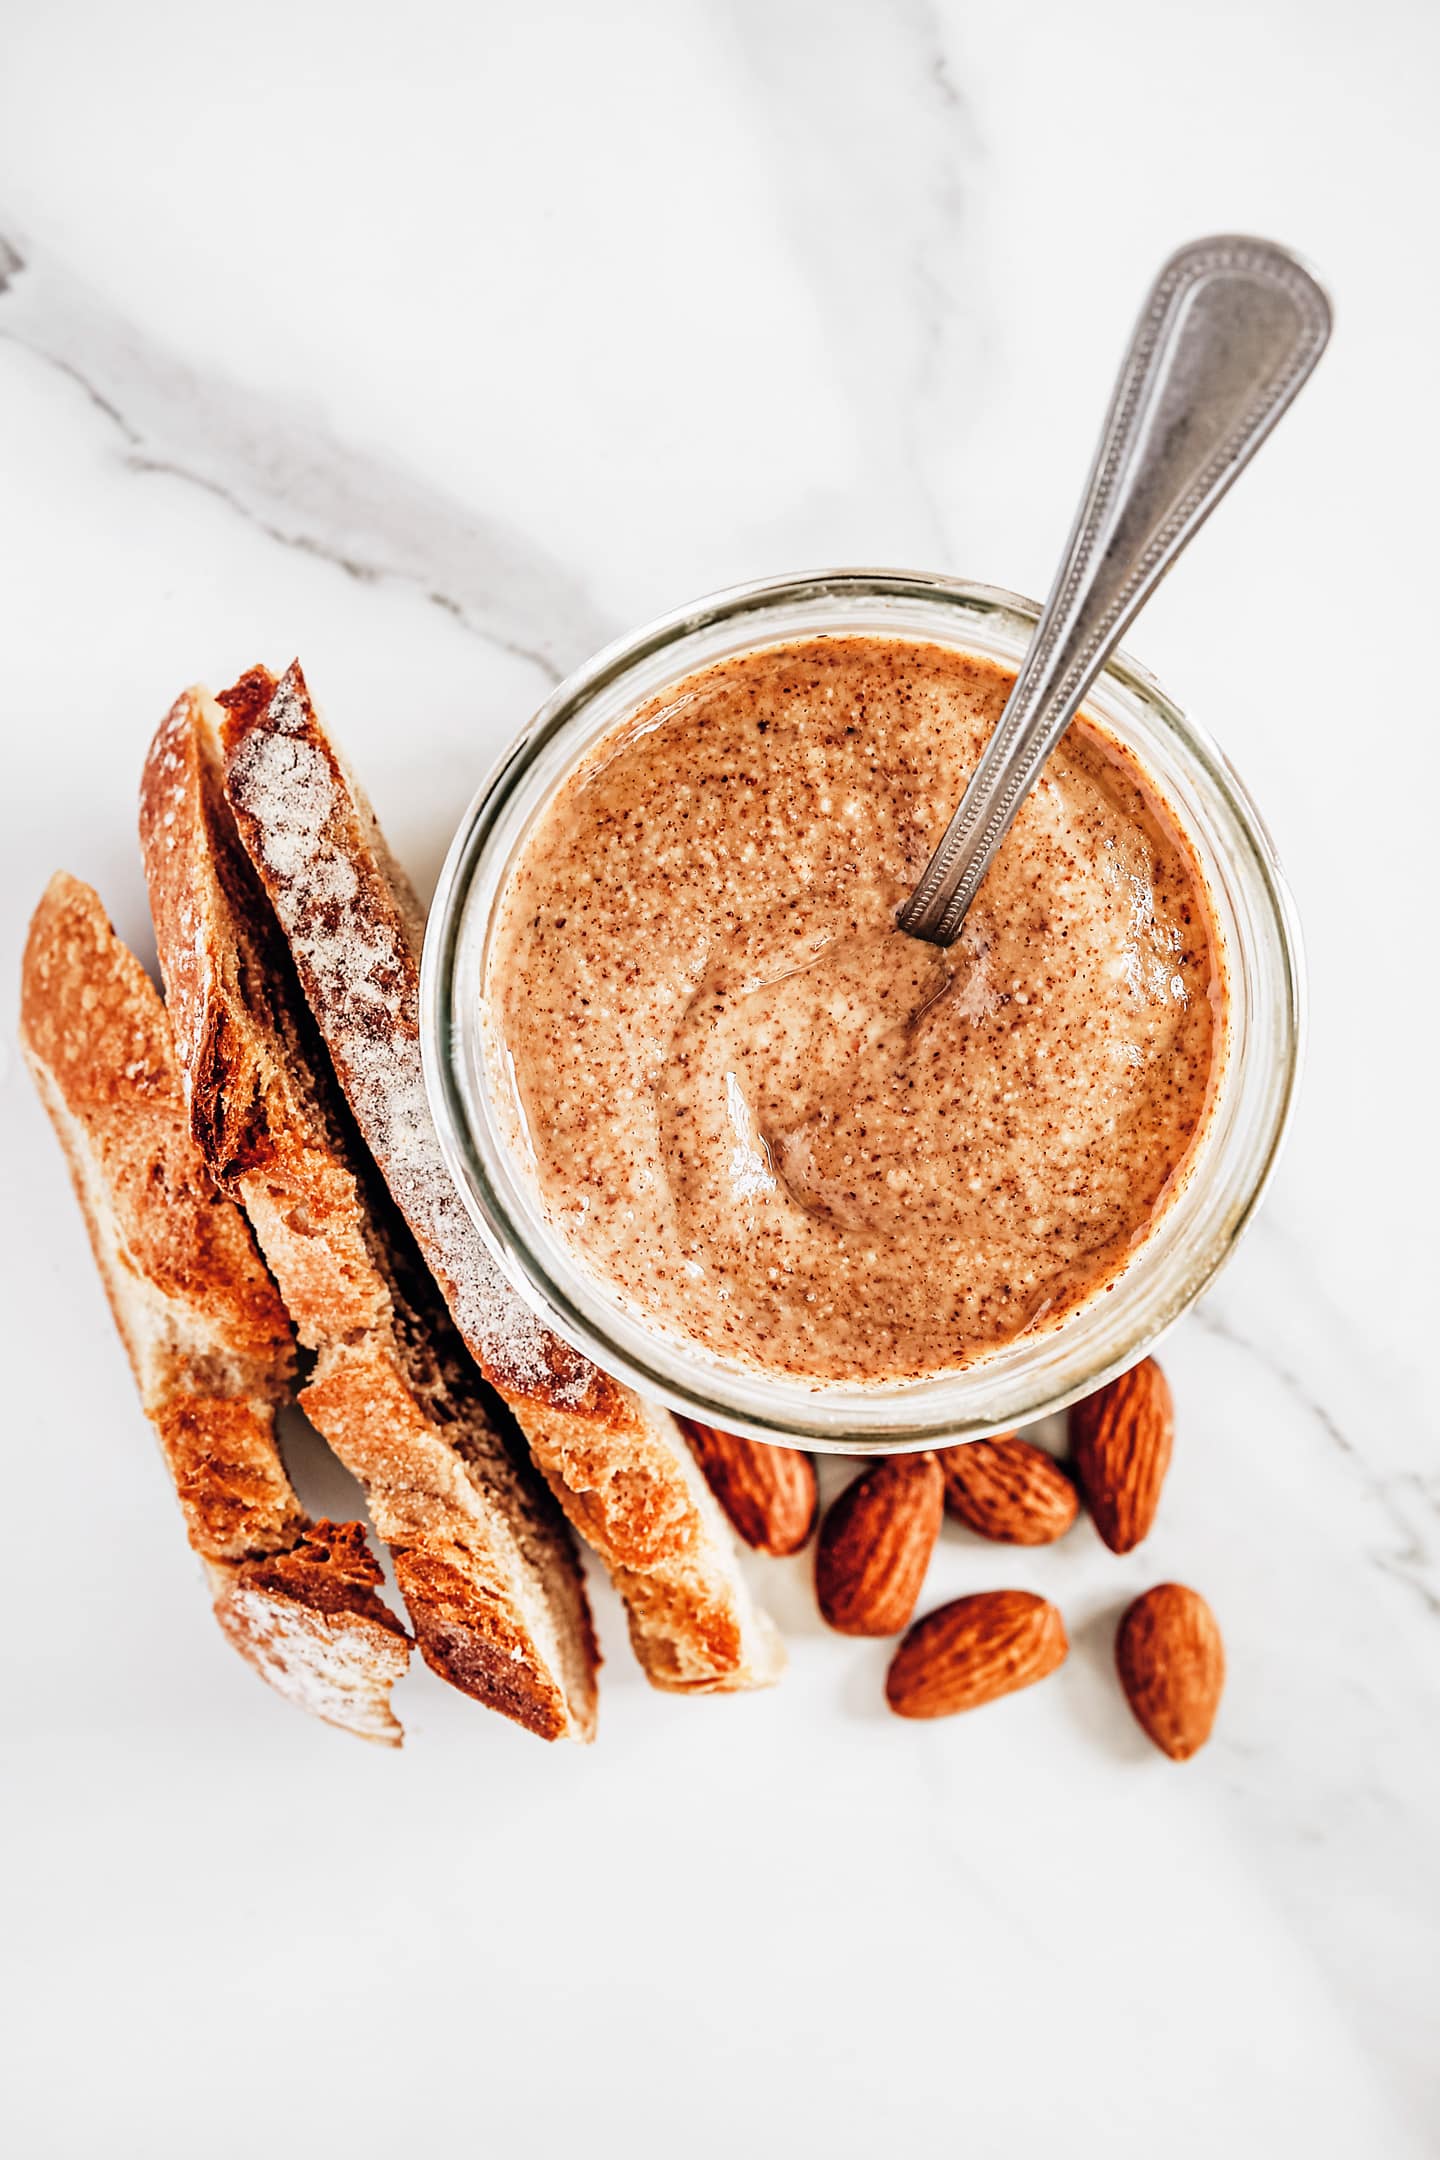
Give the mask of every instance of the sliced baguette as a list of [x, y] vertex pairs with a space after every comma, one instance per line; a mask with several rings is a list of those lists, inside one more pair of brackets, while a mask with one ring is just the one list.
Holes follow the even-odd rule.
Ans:
[[359, 1525], [309, 1524], [281, 1461], [274, 1435], [275, 1408], [293, 1382], [294, 1348], [289, 1323], [239, 1211], [217, 1194], [192, 1139], [165, 1009], [149, 979], [115, 934], [94, 891], [62, 872], [52, 880], [31, 923], [22, 972], [21, 1039], [29, 1068], [64, 1150], [117, 1326], [179, 1498], [190, 1543], [205, 1564], [217, 1619], [231, 1642], [277, 1691], [329, 1722], [367, 1738], [397, 1745], [402, 1735], [388, 1698], [409, 1660], [409, 1638], [373, 1588], [381, 1578]]
[[257, 668], [225, 700], [226, 790], [240, 833], [288, 939], [304, 991], [356, 1120], [482, 1372], [515, 1413], [536, 1461], [574, 1525], [603, 1558], [625, 1603], [636, 1654], [655, 1686], [698, 1692], [749, 1688], [774, 1681], [785, 1661], [779, 1637], [749, 1595], [726, 1524], [673, 1418], [646, 1405], [543, 1327], [494, 1264], [446, 1169], [426, 1097], [419, 1038], [419, 973], [424, 913], [386, 846], [367, 801], [328, 741], [297, 663], [279, 683]]
[[482, 1382], [346, 1114], [267, 901], [239, 841], [224, 797], [214, 702], [194, 690], [180, 697], [154, 737], [141, 780], [140, 833], [161, 965], [186, 1080], [193, 1132], [220, 1187], [245, 1207], [315, 1371], [299, 1397], [307, 1415], [365, 1487], [375, 1528], [387, 1540], [423, 1657], [443, 1678], [545, 1738], [594, 1736], [597, 1652], [575, 1546], [563, 1517], [521, 1448], [509, 1447], [487, 1413]]

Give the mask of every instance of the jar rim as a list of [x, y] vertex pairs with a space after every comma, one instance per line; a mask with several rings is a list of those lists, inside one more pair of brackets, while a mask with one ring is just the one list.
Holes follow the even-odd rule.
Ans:
[[816, 1384], [728, 1364], [652, 1328], [613, 1305], [528, 1198], [489, 1109], [481, 1049], [483, 956], [498, 898], [533, 819], [591, 745], [659, 689], [730, 653], [844, 630], [919, 637], [1017, 662], [1041, 609], [1004, 588], [920, 572], [837, 568], [745, 583], [680, 607], [605, 647], [554, 690], [475, 793], [450, 846], [427, 928], [422, 969], [422, 1052], [432, 1110], [448, 1168], [486, 1244], [517, 1290], [554, 1330], [611, 1373], [683, 1414], [734, 1430], [832, 1452], [889, 1452], [982, 1436], [1056, 1412], [1144, 1356], [1228, 1260], [1267, 1187], [1294, 1105], [1304, 1034], [1303, 964], [1296, 912], [1270, 835], [1245, 786], [1211, 736], [1183, 713], [1149, 671], [1123, 651], [1113, 656], [1084, 709], [1142, 761], [1194, 847], [1216, 902], [1231, 993], [1230, 1059], [1217, 1120], [1183, 1189], [1118, 1276], [1058, 1323], [937, 1378], [886, 1384]]

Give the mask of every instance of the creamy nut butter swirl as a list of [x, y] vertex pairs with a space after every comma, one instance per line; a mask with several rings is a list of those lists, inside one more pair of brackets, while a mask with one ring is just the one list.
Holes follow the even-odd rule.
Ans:
[[487, 1067], [499, 1108], [554, 1229], [632, 1313], [725, 1359], [813, 1381], [894, 1382], [955, 1370], [1104, 1291], [1175, 1193], [1203, 1135], [1224, 1056], [1225, 980], [1212, 908], [1191, 846], [1137, 762], [1089, 721], [1074, 723], [1017, 819], [954, 945], [945, 951], [902, 934], [894, 923], [998, 717], [1014, 674], [988, 660], [926, 642], [839, 635], [758, 650], [710, 667], [665, 691], [591, 752], [537, 819], [503, 893], [484, 982]]

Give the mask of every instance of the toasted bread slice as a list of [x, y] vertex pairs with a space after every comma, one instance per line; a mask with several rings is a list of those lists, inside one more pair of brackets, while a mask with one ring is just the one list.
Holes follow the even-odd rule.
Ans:
[[141, 781], [140, 832], [161, 965], [187, 1087], [193, 1133], [220, 1187], [245, 1207], [303, 1344], [318, 1355], [301, 1407], [365, 1487], [375, 1528], [387, 1540], [423, 1657], [442, 1677], [545, 1738], [594, 1736], [597, 1648], [569, 1527], [522, 1450], [508, 1445], [487, 1413], [483, 1384], [345, 1112], [267, 900], [239, 843], [223, 792], [214, 702], [194, 690], [180, 697], [154, 738]]
[[380, 1577], [359, 1525], [310, 1525], [281, 1462], [274, 1435], [275, 1408], [293, 1382], [294, 1348], [289, 1323], [239, 1210], [217, 1194], [191, 1136], [168, 1022], [156, 989], [115, 934], [94, 891], [62, 872], [51, 881], [31, 924], [22, 973], [21, 1041], [36, 1084], [65, 1152], [112, 1311], [179, 1497], [190, 1542], [205, 1563], [217, 1618], [232, 1643], [278, 1691], [324, 1719], [367, 1738], [396, 1744], [402, 1735], [388, 1698], [408, 1662], [409, 1638], [373, 1589]]
[[358, 1522], [339, 1524], [320, 1519], [289, 1549], [227, 1565], [207, 1561], [216, 1618], [231, 1645], [282, 1695], [330, 1723], [382, 1744], [399, 1745], [403, 1734], [390, 1706], [390, 1690], [409, 1665], [410, 1641], [399, 1621], [375, 1593], [384, 1578]]
[[495, 1266], [446, 1169], [426, 1097], [419, 1038], [419, 969], [424, 913], [386, 846], [366, 799], [339, 759], [315, 713], [297, 663], [279, 683], [259, 668], [225, 697], [226, 790], [240, 833], [290, 944], [303, 989], [358, 1125], [484, 1375], [515, 1412], [537, 1462], [574, 1525], [604, 1559], [625, 1603], [636, 1653], [655, 1686], [715, 1692], [768, 1684], [784, 1665], [779, 1637], [749, 1595], [726, 1525], [673, 1418], [651, 1409], [542, 1326]]

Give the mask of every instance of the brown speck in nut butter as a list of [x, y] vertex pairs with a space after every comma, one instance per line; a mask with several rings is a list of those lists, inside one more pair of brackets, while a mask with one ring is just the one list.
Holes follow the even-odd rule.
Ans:
[[1225, 982], [1211, 903], [1190, 846], [1137, 763], [1087, 720], [1073, 724], [1019, 816], [950, 950], [908, 938], [894, 924], [996, 721], [1014, 675], [991, 661], [928, 643], [848, 635], [765, 649], [716, 665], [670, 688], [593, 751], [539, 819], [505, 891], [484, 985], [488, 1069], [551, 1223], [601, 1281], [660, 1329], [747, 1365], [821, 1381], [894, 1381], [951, 1370], [1067, 1313], [1109, 1285], [1177, 1188], [1205, 1131], [1224, 1048]]

